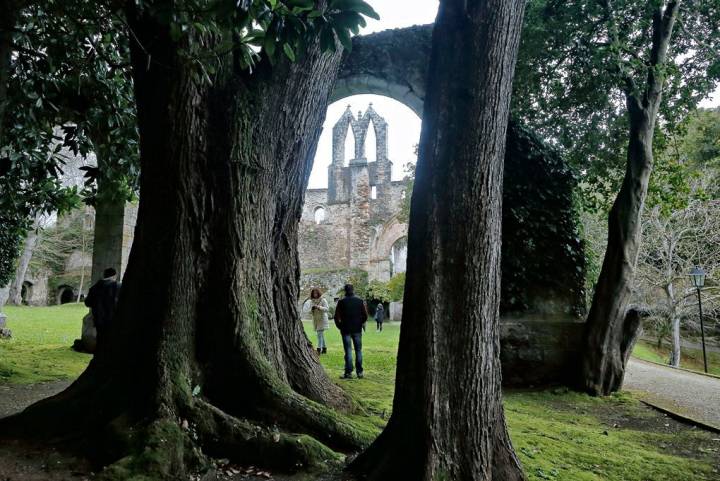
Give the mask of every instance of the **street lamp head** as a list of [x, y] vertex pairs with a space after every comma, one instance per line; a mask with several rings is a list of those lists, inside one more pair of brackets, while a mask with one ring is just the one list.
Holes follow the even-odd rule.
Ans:
[[701, 267], [697, 266], [690, 270], [689, 277], [690, 275], [691, 279], [694, 286], [699, 289], [703, 287], [706, 275], [705, 271]]

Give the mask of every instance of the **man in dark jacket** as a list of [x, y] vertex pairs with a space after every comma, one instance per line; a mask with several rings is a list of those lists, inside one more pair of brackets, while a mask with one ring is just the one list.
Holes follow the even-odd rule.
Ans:
[[97, 332], [97, 342], [98, 350], [104, 349], [109, 329], [112, 324], [121, 285], [116, 280], [117, 272], [112, 268], [104, 269], [103, 278], [93, 285], [89, 290], [84, 302], [86, 306], [90, 308], [92, 313], [93, 319]]
[[362, 332], [368, 317], [367, 309], [364, 301], [355, 295], [353, 286], [349, 284], [344, 286], [345, 297], [339, 301], [336, 307], [334, 320], [336, 325], [341, 332], [345, 354], [345, 371], [342, 378], [347, 379], [352, 378], [353, 366], [353, 357], [352, 352], [353, 346], [355, 353], [355, 370], [358, 378], [363, 378], [362, 353]]

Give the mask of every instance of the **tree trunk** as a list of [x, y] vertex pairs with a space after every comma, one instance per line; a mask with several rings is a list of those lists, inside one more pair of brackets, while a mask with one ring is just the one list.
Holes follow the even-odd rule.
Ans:
[[[664, 81], [664, 65], [678, 11], [680, 0], [671, 0], [665, 5], [654, 6], [652, 29], [652, 45], [646, 79], [639, 87], [633, 78], [625, 77], [626, 100], [629, 120], [629, 138], [625, 177], [609, 215], [608, 226], [608, 243], [600, 275], [595, 290], [585, 329], [585, 350], [579, 374], [579, 387], [593, 395], [607, 395], [620, 389], [623, 381], [626, 364], [640, 328], [639, 314], [628, 308], [639, 249], [641, 230], [641, 218], [653, 161], [652, 147], [656, 117], [661, 100]], [[612, 3], [606, 2], [608, 10]], [[608, 18], [614, 14], [609, 10]], [[623, 77], [622, 67], [618, 66]]]
[[15, 277], [10, 287], [8, 303], [12, 305], [22, 305], [22, 288], [25, 281], [30, 262], [37, 244], [38, 236], [38, 219], [36, 218], [32, 225], [32, 229], [28, 231], [24, 243], [23, 251], [18, 261]]
[[[172, 40], [168, 25], [130, 7], [128, 22], [133, 33], [132, 54], [141, 148], [140, 204], [135, 236], [108, 349], [95, 357], [87, 371], [67, 391], [26, 411], [0, 427], [26, 429], [25, 424], [97, 433], [105, 427], [142, 425], [147, 449], [160, 452], [161, 456], [140, 455], [120, 461], [112, 468], [155, 473], [157, 478], [179, 479], [197, 460], [197, 446], [208, 454], [262, 466], [292, 469], [337, 458], [320, 441], [335, 449], [352, 450], [368, 444], [373, 435], [323, 405], [350, 409], [349, 399], [327, 378], [305, 335], [297, 311], [299, 272], [297, 237], [303, 197], [328, 100], [339, 65], [341, 52], [322, 54], [316, 42], [297, 63], [281, 61], [272, 67], [265, 60], [251, 73], [234, 71], [232, 58], [224, 58], [210, 86]], [[103, 461], [114, 461], [126, 453], [114, 446]], [[316, 438], [274, 432], [270, 426]]]
[[680, 367], [681, 355], [681, 347], [680, 324], [680, 318], [675, 315], [672, 319], [672, 337], [671, 350], [670, 357], [668, 363], [671, 366], [676, 368]]
[[644, 109], [632, 97], [627, 100], [630, 117], [630, 138], [627, 156], [627, 168], [621, 188], [610, 212], [608, 226], [608, 243], [602, 268], [595, 290], [586, 325], [586, 348], [582, 366], [581, 381], [585, 390], [594, 395], [606, 395], [620, 389], [624, 377], [626, 353], [621, 351], [621, 346], [627, 343], [626, 335], [632, 336], [625, 326], [636, 264], [640, 245], [641, 225], [640, 221], [652, 166], [652, 143], [655, 119], [655, 113]]
[[9, 296], [10, 285], [9, 284], [4, 287], [0, 287], [0, 312], [2, 312], [2, 308], [6, 303]]
[[374, 480], [409, 479], [419, 481], [442, 480], [518, 480], [524, 478], [507, 432], [501, 400], [501, 376], [499, 354], [499, 301], [502, 183], [505, 137], [515, 60], [519, 40], [524, 2], [517, 0], [461, 1], [442, 1], [433, 35], [433, 44], [418, 163], [410, 217], [404, 320], [401, 332], [393, 413], [384, 432], [350, 467]]

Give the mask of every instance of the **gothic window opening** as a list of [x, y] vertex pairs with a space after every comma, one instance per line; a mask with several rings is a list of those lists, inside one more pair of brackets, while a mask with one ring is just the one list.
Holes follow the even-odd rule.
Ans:
[[344, 153], [343, 166], [348, 166], [350, 162], [355, 156], [355, 146], [356, 142], [353, 134], [351, 129], [348, 129], [345, 136], [344, 145]]
[[407, 259], [407, 237], [401, 237], [392, 245], [390, 254], [391, 272], [391, 276], [406, 271]]
[[365, 138], [365, 151], [364, 155], [369, 163], [377, 161], [377, 145], [376, 132], [377, 126], [375, 125], [375, 121], [371, 118], [367, 128], [367, 132]]
[[314, 212], [314, 219], [316, 224], [320, 224], [325, 221], [326, 217], [326, 212], [324, 208], [322, 207], [317, 207]]
[[372, 187], [371, 185], [371, 199], [377, 199], [377, 186], [373, 185]]

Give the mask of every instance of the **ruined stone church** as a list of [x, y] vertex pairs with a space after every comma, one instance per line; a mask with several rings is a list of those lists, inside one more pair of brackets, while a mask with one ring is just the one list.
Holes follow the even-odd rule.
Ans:
[[[371, 103], [365, 112], [354, 115], [349, 106], [334, 126], [332, 134], [332, 161], [328, 169], [328, 189], [307, 189], [300, 225], [299, 250], [301, 267], [304, 272], [326, 272], [358, 269], [367, 272], [369, 280], [388, 281], [393, 275], [405, 271], [407, 248], [407, 222], [399, 216], [407, 193], [407, 181], [391, 181], [392, 163], [388, 156], [388, 123], [373, 108]], [[368, 130], [373, 127], [376, 141], [374, 146], [367, 146]], [[354, 151], [349, 153], [344, 150], [349, 133], [354, 141]], [[375, 148], [375, 162], [368, 162], [367, 148]]]

